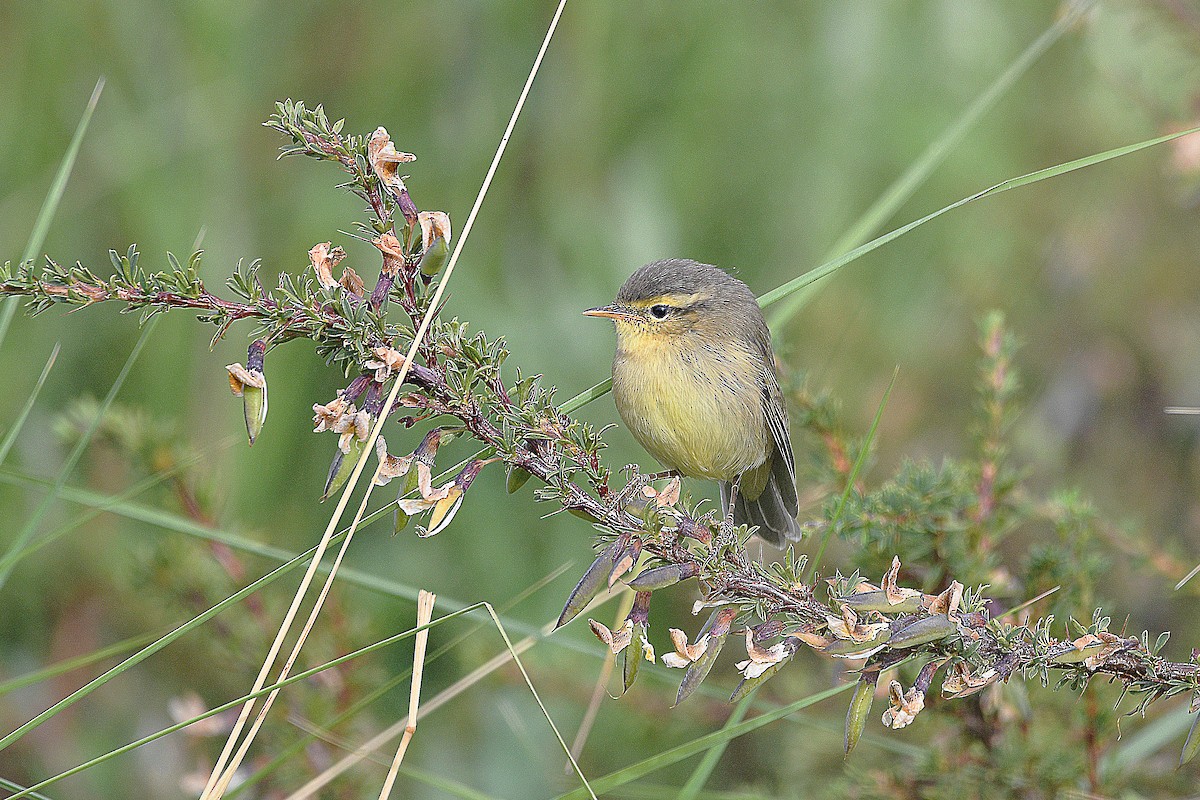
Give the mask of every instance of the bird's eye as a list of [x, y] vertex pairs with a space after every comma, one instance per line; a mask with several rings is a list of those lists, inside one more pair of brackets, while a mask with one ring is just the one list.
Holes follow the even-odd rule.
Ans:
[[662, 304], [657, 304], [650, 307], [649, 311], [652, 316], [657, 319], [663, 319], [669, 314], [669, 307]]

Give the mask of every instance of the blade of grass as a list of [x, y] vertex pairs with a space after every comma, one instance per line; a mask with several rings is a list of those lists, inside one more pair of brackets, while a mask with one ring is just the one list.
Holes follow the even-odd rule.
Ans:
[[[101, 76], [96, 84], [49, 190], [36, 218], [22, 258], [22, 263], [36, 259], [44, 244], [51, 223], [56, 213], [80, 149], [85, 134], [105, 84], [105, 79]], [[19, 300], [14, 297], [0, 302], [0, 345], [4, 340], [15, 312], [19, 305]]]
[[258, 696], [263, 696], [309, 678], [318, 673], [341, 665], [416, 635], [420, 632], [480, 608], [482, 603], [465, 609], [447, 614], [425, 626], [417, 627], [394, 635], [312, 668], [300, 672], [281, 681], [262, 688], [258, 692], [238, 698], [208, 710], [185, 721], [179, 722], [101, 755], [21, 791], [6, 800], [17, 800], [34, 791], [45, 787], [156, 740], [203, 720], [224, 712]]
[[25, 687], [43, 682], [135, 648], [140, 647], [158, 638], [158, 633], [135, 636], [106, 646], [86, 654], [58, 662], [48, 667], [0, 683], [0, 697]]
[[[728, 745], [729, 739], [718, 743], [708, 750], [699, 764], [677, 795], [677, 800], [697, 800], [700, 792], [706, 784]], [[756, 691], [752, 691], [741, 700], [730, 715], [722, 729], [727, 729], [742, 722], [753, 701]]]
[[876, 433], [881, 417], [897, 378], [899, 367], [897, 366], [889, 383], [882, 397], [871, 425], [848, 476], [845, 488], [833, 515], [828, 523], [820, 545], [809, 566], [808, 573], [808, 581], [814, 577], [833, 532], [840, 520], [846, 504], [856, 482]]
[[[463, 228], [419, 325], [382, 408], [392, 408], [440, 303], [505, 151], [561, 17], [567, 0], [560, 0], [541, 45]], [[255, 682], [256, 688], [261, 686], [274, 663], [279, 647], [289, 631], [294, 615], [305, 595], [316, 567], [362, 474], [364, 467], [387, 420], [387, 414], [380, 414], [364, 443], [363, 450], [343, 490], [318, 547], [317, 554], [305, 575]], [[231, 780], [241, 759], [240, 755], [229, 756], [252, 709], [252, 704], [246, 704], [218, 759], [202, 796], [202, 800], [218, 800]], [[363, 502], [364, 509], [376, 485], [373, 479], [368, 483]], [[249, 732], [239, 751], [244, 755], [254, 735]], [[298, 653], [306, 636], [302, 632], [293, 650]], [[319, 599], [312, 614], [318, 613], [321, 603]], [[355, 529], [353, 524], [346, 538], [352, 537]], [[336, 573], [332, 569], [328, 577], [331, 582]]]
[[1189, 135], [1200, 132], [1200, 126], [1104, 151], [1008, 179], [968, 196], [866, 243], [766, 293], [759, 298], [760, 306], [766, 307], [831, 274], [847, 264], [946, 213], [973, 202], [1118, 158]]
[[[954, 122], [932, 141], [926, 149], [883, 193], [827, 252], [823, 260], [828, 260], [861, 243], [898, 210], [901, 206], [936, 169], [979, 121], [1052, 45], [1079, 20], [1093, 3], [1087, 2], [1071, 4], [1066, 12], [1033, 42], [979, 95], [967, 106]], [[769, 317], [769, 327], [775, 332], [806, 305], [813, 293], [811, 288], [794, 296]]]
[[[648, 774], [710, 749], [717, 744], [731, 740], [805, 708], [842, 693], [854, 687], [853, 682], [811, 695], [752, 719], [705, 735], [657, 754], [592, 781], [592, 787], [596, 792], [605, 793]], [[555, 800], [582, 800], [586, 795], [578, 789], [558, 796]]]
[[231, 606], [307, 562], [317, 551], [314, 547], [265, 575], [196, 616], [108, 670], [0, 739], [0, 751], [5, 748], [64, 709], [69, 707], [116, 677], [165, 647], [179, 637], [203, 624]]
[[[410, 694], [408, 716], [409, 722], [405, 729], [379, 795], [380, 800], [388, 800], [405, 755], [416, 730], [428, 637], [428, 630], [424, 629], [417, 634], [414, 650], [413, 667], [411, 671]], [[427, 626], [431, 618], [436, 597], [434, 593], [422, 592], [418, 598], [417, 611], [417, 627]]]
[[[21, 559], [46, 546], [69, 533], [81, 527], [114, 507], [139, 495], [209, 457], [212, 450], [198, 453], [189, 458], [176, 463], [139, 481], [120, 493], [106, 497], [96, 495], [100, 500], [87, 511], [58, 527], [44, 534], [17, 554], [17, 558]], [[64, 486], [59, 489], [58, 498], [74, 502], [72, 487]], [[220, 449], [227, 447], [239, 439], [230, 437]], [[23, 483], [27, 485], [39, 485], [43, 482], [31, 480]], [[5, 476], [0, 474], [0, 481], [5, 480]], [[44, 485], [53, 485], [47, 481]]]
[[60, 351], [60, 345], [56, 342], [49, 357], [24, 406], [0, 445], [0, 464], [4, 463], [27, 419]]
[[[269, 762], [244, 779], [226, 793], [226, 798], [231, 798], [248, 789], [281, 767], [297, 754], [302, 753], [316, 736], [307, 736], [298, 740], [273, 757]], [[353, 717], [409, 678], [412, 670], [405, 670], [357, 700], [349, 707], [322, 725], [324, 730], [331, 730], [343, 722]], [[508, 611], [549, 584], [573, 566], [573, 562], [567, 562], [538, 581], [523, 590], [504, 604], [502, 611]], [[487, 623], [478, 623], [445, 643], [426, 658], [426, 663], [431, 664], [464, 642], [476, 636]], [[561, 636], [557, 641], [561, 643]]]
[[137, 358], [157, 324], [158, 318], [154, 317], [144, 326], [140, 335], [108, 393], [97, 409], [95, 416], [66, 459], [51, 490], [45, 497], [14, 539], [9, 544], [6, 553], [0, 560], [0, 589], [5, 584], [26, 546], [35, 534], [45, 515], [56, 501], [58, 492], [63, 486], [97, 431], [101, 422], [123, 385]]

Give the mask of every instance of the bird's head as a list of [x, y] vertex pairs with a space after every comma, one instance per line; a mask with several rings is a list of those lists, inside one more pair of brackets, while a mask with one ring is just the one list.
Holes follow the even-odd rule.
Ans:
[[639, 341], [649, 342], [690, 332], [718, 334], [745, 316], [747, 304], [757, 310], [757, 300], [745, 284], [716, 267], [688, 260], [673, 259], [653, 262], [640, 268], [623, 285], [613, 303], [584, 311], [584, 315], [614, 319], [619, 339], [624, 343]]

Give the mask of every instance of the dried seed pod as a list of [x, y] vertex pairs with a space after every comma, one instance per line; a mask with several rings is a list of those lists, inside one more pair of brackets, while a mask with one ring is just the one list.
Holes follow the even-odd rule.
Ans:
[[916, 621], [893, 633], [888, 643], [890, 647], [897, 649], [914, 647], [943, 639], [958, 633], [957, 625], [945, 616], [937, 615], [923, 618]]
[[844, 737], [844, 754], [847, 759], [855, 748], [865, 728], [870, 712], [874, 697], [878, 672], [871, 674], [870, 679], [865, 675], [861, 677], [855, 689], [846, 717]]
[[890, 602], [887, 592], [883, 590], [875, 590], [838, 598], [838, 602], [843, 605], [848, 606], [858, 612], [874, 611], [883, 613], [896, 614], [912, 613], [920, 609], [921, 599], [920, 594], [906, 597], [896, 604]]
[[878, 632], [875, 637], [861, 642], [850, 639], [836, 639], [825, 648], [824, 652], [835, 657], [856, 658], [865, 657], [887, 644], [892, 636], [890, 630], [884, 629]]
[[606, 587], [608, 578], [611, 573], [619, 555], [625, 549], [626, 543], [619, 539], [602, 551], [582, 577], [570, 595], [556, 624], [556, 629], [564, 625], [580, 613], [597, 594]]
[[698, 569], [691, 561], [680, 564], [670, 564], [645, 570], [628, 582], [628, 586], [637, 591], [652, 591], [664, 588], [697, 575]]

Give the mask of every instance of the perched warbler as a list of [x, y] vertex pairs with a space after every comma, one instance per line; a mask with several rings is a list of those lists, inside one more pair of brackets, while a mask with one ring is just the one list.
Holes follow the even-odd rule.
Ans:
[[612, 371], [614, 400], [619, 414], [636, 439], [667, 468], [685, 476], [719, 481], [723, 509], [735, 524], [757, 525], [759, 535], [776, 546], [801, 537], [794, 469], [785, 402], [777, 380], [769, 332], [754, 295], [744, 283], [713, 266], [689, 260], [670, 259], [646, 264], [631, 275], [610, 305], [586, 310], [585, 315], [614, 319], [618, 338]]

